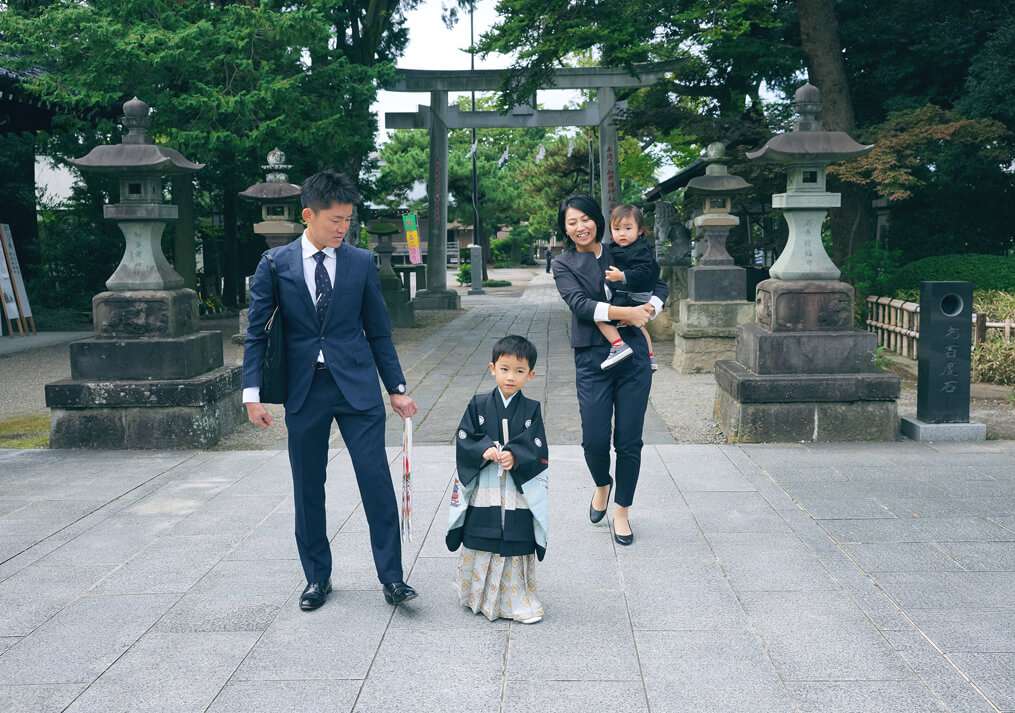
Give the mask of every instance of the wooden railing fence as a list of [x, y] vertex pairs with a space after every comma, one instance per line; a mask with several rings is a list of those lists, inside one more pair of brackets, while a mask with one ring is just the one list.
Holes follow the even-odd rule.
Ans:
[[[868, 296], [866, 300], [868, 309], [867, 328], [877, 335], [879, 345], [890, 351], [912, 359], [918, 358], [920, 314], [920, 308], [918, 303], [882, 296]], [[1006, 341], [1015, 341], [1015, 320], [991, 321], [986, 316], [974, 313], [972, 317], [973, 343], [974, 350], [978, 343], [987, 339], [989, 330], [1001, 331], [1000, 336]]]

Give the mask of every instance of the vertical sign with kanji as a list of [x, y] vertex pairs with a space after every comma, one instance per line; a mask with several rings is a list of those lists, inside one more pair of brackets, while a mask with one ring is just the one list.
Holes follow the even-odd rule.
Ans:
[[0, 224], [0, 260], [3, 264], [0, 268], [0, 288], [4, 305], [4, 312], [11, 334], [13, 334], [13, 323], [17, 323], [18, 330], [24, 335], [28, 330], [37, 331], [35, 325], [22, 273], [20, 267], [10, 226], [6, 224]]
[[917, 418], [926, 423], [965, 423], [969, 422], [971, 361], [973, 284], [966, 282], [927, 282], [921, 283], [917, 401]]
[[417, 218], [416, 214], [412, 213], [408, 213], [402, 216], [404, 230], [409, 254], [409, 260], [411, 264], [417, 265], [422, 264], [422, 260], [421, 249]]

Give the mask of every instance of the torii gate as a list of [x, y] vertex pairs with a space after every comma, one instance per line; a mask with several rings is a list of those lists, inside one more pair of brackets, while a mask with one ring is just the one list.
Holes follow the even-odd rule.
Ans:
[[677, 67], [677, 61], [635, 65], [631, 71], [621, 68], [563, 68], [555, 70], [547, 88], [560, 89], [596, 89], [597, 100], [578, 110], [537, 110], [534, 104], [515, 106], [507, 115], [494, 111], [462, 111], [448, 104], [448, 92], [485, 91], [501, 91], [510, 74], [509, 70], [426, 70], [396, 69], [396, 78], [386, 89], [399, 92], [430, 92], [430, 106], [420, 106], [416, 113], [385, 113], [386, 128], [425, 128], [430, 130], [430, 153], [427, 189], [429, 205], [427, 289], [417, 293], [415, 300], [418, 309], [458, 309], [460, 300], [457, 293], [447, 288], [446, 262], [447, 256], [448, 130], [463, 128], [522, 128], [576, 126], [598, 126], [602, 172], [600, 203], [607, 214], [618, 203], [619, 190], [617, 132], [614, 120], [618, 107], [614, 91], [619, 88], [638, 87], [653, 83]]

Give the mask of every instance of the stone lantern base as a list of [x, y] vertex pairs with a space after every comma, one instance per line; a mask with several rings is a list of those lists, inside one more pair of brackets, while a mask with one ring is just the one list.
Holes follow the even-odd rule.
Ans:
[[716, 361], [733, 359], [735, 355], [737, 325], [754, 321], [755, 304], [743, 299], [746, 289], [746, 270], [729, 264], [700, 266], [688, 270], [688, 299], [680, 300], [678, 309], [679, 321], [675, 328], [673, 368], [680, 374], [712, 372]]
[[161, 449], [205, 448], [213, 445], [244, 419], [241, 400], [242, 368], [223, 365], [221, 333], [193, 331], [198, 323], [196, 293], [190, 289], [103, 292], [92, 299], [96, 336], [71, 344], [71, 378], [46, 385], [46, 402], [51, 411], [51, 448]]
[[679, 308], [680, 321], [675, 326], [673, 368], [679, 373], [687, 374], [712, 372], [717, 361], [735, 358], [737, 326], [752, 321], [754, 314], [754, 304], [743, 300], [734, 301], [701, 302], [685, 299], [680, 301]]
[[390, 275], [382, 272], [380, 276], [382, 295], [384, 299], [391, 322], [393, 327], [415, 327], [415, 307], [403, 285], [401, 279], [392, 271]]
[[452, 290], [446, 289], [428, 288], [417, 292], [413, 300], [416, 309], [429, 310], [457, 310], [461, 309], [461, 299], [458, 293]]
[[51, 412], [50, 448], [149, 449], [186, 449], [211, 447], [243, 421], [244, 412], [241, 400], [242, 370], [238, 367], [221, 367], [194, 378], [177, 380], [111, 381], [65, 380], [46, 385], [46, 400]]
[[869, 441], [894, 440], [898, 434], [897, 400], [900, 389], [900, 378], [879, 369], [874, 362], [877, 335], [852, 328], [852, 286], [837, 282], [799, 282], [768, 280], [758, 286], [758, 324], [745, 324], [737, 328], [736, 359], [715, 362], [717, 389], [715, 416], [729, 442], [844, 441]]

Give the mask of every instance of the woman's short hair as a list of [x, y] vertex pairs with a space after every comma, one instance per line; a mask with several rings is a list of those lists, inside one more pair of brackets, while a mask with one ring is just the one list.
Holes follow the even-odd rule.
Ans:
[[596, 242], [601, 242], [605, 233], [605, 219], [598, 203], [589, 196], [579, 194], [568, 197], [561, 203], [558, 213], [558, 226], [560, 234], [565, 243], [567, 249], [575, 250], [575, 245], [566, 232], [565, 220], [566, 212], [570, 207], [580, 211], [592, 219], [596, 225]]

